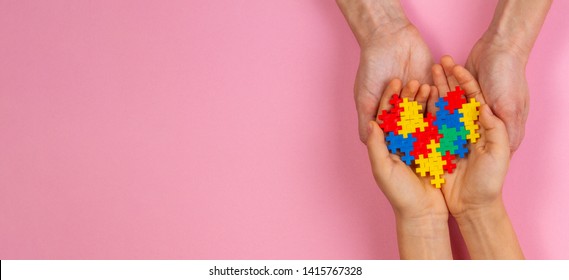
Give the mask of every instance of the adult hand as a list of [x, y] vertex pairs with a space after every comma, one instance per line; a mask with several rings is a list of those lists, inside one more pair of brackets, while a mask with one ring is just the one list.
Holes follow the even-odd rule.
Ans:
[[485, 95], [486, 101], [499, 118], [505, 123], [508, 132], [510, 149], [513, 153], [518, 148], [525, 134], [525, 124], [527, 119], [529, 108], [529, 91], [525, 71], [528, 54], [524, 54], [521, 50], [517, 51], [513, 45], [503, 46], [493, 40], [482, 38], [474, 46], [468, 58], [465, 66], [474, 76], [479, 82], [481, 88]]
[[384, 30], [381, 34], [375, 34], [361, 47], [360, 63], [355, 80], [354, 95], [358, 116], [360, 140], [365, 143], [368, 136], [367, 128], [369, 121], [374, 120], [378, 109], [379, 100], [389, 81], [395, 78], [401, 79], [403, 83], [416, 79], [420, 83], [431, 83], [431, 76], [430, 71], [433, 61], [430, 51], [415, 27], [409, 23], [402, 27], [388, 31]]
[[433, 63], [430, 51], [415, 26], [411, 24], [405, 15], [398, 0], [337, 0], [338, 5], [348, 22], [360, 46], [360, 62], [356, 77], [354, 89], [354, 95], [358, 117], [360, 138], [365, 144], [368, 136], [368, 122], [375, 119], [379, 101], [382, 94], [391, 80], [396, 78], [401, 79], [404, 84], [412, 80], [416, 80], [421, 83], [431, 83], [430, 69]]
[[482, 90], [485, 94], [486, 100], [498, 117], [505, 122], [509, 137], [510, 148], [513, 153], [519, 146], [524, 136], [525, 126], [529, 108], [529, 92], [525, 72], [525, 68], [532, 48], [543, 24], [553, 0], [533, 1], [522, 1], [500, 0], [497, 5], [493, 19], [488, 29], [479, 41], [474, 46], [468, 58], [465, 66], [474, 76], [478, 81]]

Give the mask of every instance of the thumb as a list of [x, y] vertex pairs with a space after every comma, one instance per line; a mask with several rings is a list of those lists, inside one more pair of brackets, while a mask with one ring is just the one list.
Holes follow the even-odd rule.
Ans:
[[391, 160], [389, 156], [389, 152], [386, 145], [383, 132], [375, 121], [369, 121], [368, 124], [368, 138], [366, 143], [371, 164], [374, 171], [378, 169], [380, 165], [389, 163]]
[[358, 119], [359, 133], [360, 139], [364, 144], [367, 142], [368, 134], [369, 134], [368, 123], [373, 120], [377, 117], [378, 109], [378, 100], [373, 97], [369, 97], [366, 95], [360, 94], [357, 96], [356, 107], [358, 114]]
[[509, 144], [509, 140], [506, 128], [504, 122], [494, 115], [488, 104], [483, 104], [480, 109], [480, 123], [483, 129], [484, 137], [487, 148], [490, 149], [490, 152], [509, 152], [510, 148]]

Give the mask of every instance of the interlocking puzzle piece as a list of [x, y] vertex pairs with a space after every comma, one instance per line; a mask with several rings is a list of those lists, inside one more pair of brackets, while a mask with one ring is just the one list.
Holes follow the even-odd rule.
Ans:
[[429, 157], [429, 173], [431, 176], [442, 175], [444, 172], [443, 166], [447, 163], [440, 157], [440, 154], [436, 155], [438, 156]]
[[443, 183], [445, 183], [445, 180], [440, 175], [436, 175], [435, 177], [434, 175], [434, 179], [431, 179], [430, 182], [433, 185], [438, 189], [440, 189], [441, 188]]
[[410, 152], [409, 150], [408, 152], [404, 152], [406, 153], [402, 156], [401, 155], [401, 160], [405, 162], [406, 164], [406, 165], [410, 166], [413, 161], [414, 159], [415, 161], [415, 157], [409, 154]]
[[440, 153], [436, 151], [440, 146], [440, 144], [435, 142], [434, 140], [431, 140], [431, 143], [427, 146], [431, 151], [428, 158], [429, 162], [429, 172], [430, 176], [435, 176], [442, 175], [444, 172], [443, 167], [446, 163], [442, 158]]
[[406, 98], [403, 98], [403, 101], [399, 103], [399, 106], [403, 108], [403, 110], [400, 114], [400, 119], [396, 124], [401, 128], [398, 132], [398, 134], [403, 135], [405, 139], [411, 134], [412, 134], [419, 128], [420, 131], [424, 131], [426, 126], [429, 125], [423, 119], [423, 115], [419, 112], [422, 110], [422, 106], [415, 101], [410, 101]]
[[[439, 133], [439, 131], [437, 127], [435, 126], [428, 126], [425, 128], [425, 132], [427, 136], [427, 139], [432, 139], [436, 142], [443, 138], [443, 135]], [[428, 144], [429, 142], [430, 141], [426, 141], [425, 144]]]
[[438, 101], [435, 104], [436, 107], [439, 108], [439, 112], [438, 110], [437, 113], [442, 111], [446, 111], [448, 114], [448, 110], [444, 108], [448, 106], [448, 102], [442, 97], [439, 97]]
[[433, 126], [433, 122], [437, 119], [432, 115], [433, 114], [429, 112], [426, 114], [426, 118], [425, 116], [424, 121], [428, 123], [428, 125], [432, 127]]
[[406, 98], [402, 99], [395, 93], [389, 103], [393, 106], [390, 110], [383, 110], [377, 119], [382, 121], [381, 127], [386, 133], [386, 142], [391, 153], [402, 155], [400, 159], [408, 165], [414, 164], [415, 172], [423, 177], [431, 176], [430, 183], [439, 189], [445, 181], [443, 176], [445, 172], [452, 173], [456, 168], [455, 159], [464, 158], [468, 152], [467, 142], [475, 143], [480, 136], [476, 131], [480, 128], [476, 122], [479, 117], [479, 110], [480, 104], [475, 99], [471, 99], [467, 102], [461, 87], [456, 87], [454, 91], [449, 92], [446, 97], [439, 98], [436, 105], [439, 110], [434, 115], [428, 112], [425, 117], [421, 112], [423, 108], [415, 101], [410, 101]]
[[466, 104], [466, 98], [464, 98], [464, 94], [465, 92], [458, 86], [456, 86], [455, 90], [447, 93], [447, 96], [445, 100], [448, 102], [444, 109], [449, 111], [450, 114], [454, 114], [456, 111], [454, 110], [460, 109], [465, 102]]
[[432, 154], [433, 156], [433, 157], [438, 153], [437, 150], [439, 147], [440, 149], [440, 143], [436, 143], [434, 140], [430, 140], [430, 142], [427, 146], [427, 149], [430, 151], [429, 156], [430, 158]]
[[394, 132], [389, 132], [386, 137], [387, 146], [390, 152], [394, 154], [397, 153], [399, 149], [403, 146], [403, 136], [401, 135], [395, 135]]
[[466, 139], [467, 135], [469, 135], [470, 132], [467, 130], [466, 129], [464, 125], [457, 127], [457, 137], [459, 136], [463, 138], [461, 139]]
[[399, 98], [400, 97], [396, 94], [393, 94], [392, 97], [391, 101], [390, 99], [390, 103], [392, 106], [390, 112], [399, 116], [404, 109], [404, 108], [401, 107], [400, 104], [403, 100]]
[[452, 127], [456, 128], [461, 126], [463, 125], [462, 120], [463, 115], [457, 108], [452, 114], [450, 113], [446, 110], [439, 110], [436, 114], [436, 120], [432, 123], [435, 125], [439, 127], [443, 126], [441, 125], [445, 125], [448, 127]]
[[471, 98], [469, 102], [462, 105], [462, 108], [458, 111], [464, 115], [459, 120], [464, 123], [465, 128], [470, 132], [466, 139], [472, 143], [476, 143], [478, 138], [480, 137], [476, 130], [479, 129], [478, 125], [474, 123], [479, 117], [479, 111], [480, 103], [473, 98]]
[[426, 131], [421, 132], [420, 129], [417, 129], [413, 136], [417, 139], [414, 143], [413, 147], [413, 151], [411, 151], [411, 155], [412, 155], [416, 158], [418, 158], [420, 154], [421, 155], [426, 158], [428, 157], [429, 151], [427, 148], [427, 144], [430, 143], [431, 138], [431, 133], [425, 130]]
[[478, 120], [480, 103], [478, 102], [473, 98], [472, 97], [468, 103], [464, 103], [460, 109], [459, 110], [463, 115], [465, 124], [467, 122]]
[[459, 136], [455, 142], [455, 143], [457, 147], [456, 153], [460, 158], [464, 158], [466, 154], [467, 152], [468, 154], [468, 148], [466, 148], [467, 141], [463, 139], [463, 138]]
[[382, 121], [379, 125], [385, 133], [390, 132], [396, 132], [398, 131], [402, 128], [396, 124], [399, 120], [399, 119], [398, 115], [391, 113], [386, 110], [383, 110], [382, 112], [377, 118]]
[[456, 156], [447, 151], [445, 155], [442, 157], [445, 162], [446, 160], [446, 164], [443, 167], [443, 169], [449, 173], [453, 173], [454, 169], [456, 168], [456, 164], [453, 163], [453, 162], [456, 158]]
[[420, 131], [424, 131], [428, 124], [424, 122], [425, 121], [418, 119], [414, 119], [416, 120], [401, 120], [397, 122], [397, 125], [402, 128], [398, 131], [399, 134], [404, 136], [404, 138], [407, 138], [410, 134], [414, 133], [418, 128]]
[[399, 107], [399, 104], [403, 101], [399, 96], [398, 94], [393, 94], [392, 97], [389, 102], [393, 107]]
[[479, 128], [480, 127], [476, 124], [471, 124], [465, 127], [468, 132], [469, 130], [469, 134], [466, 137], [467, 140], [470, 140], [471, 143], [475, 143], [478, 141], [476, 140], [480, 138], [480, 134], [476, 132]]
[[401, 160], [405, 162], [407, 165], [411, 165], [411, 164], [415, 158], [411, 153], [412, 152], [414, 147], [413, 146], [414, 142], [416, 142], [416, 138], [412, 136], [407, 137], [409, 138], [403, 138], [402, 145], [400, 149], [400, 151], [405, 154], [401, 157]]
[[438, 150], [439, 153], [444, 154], [448, 152], [455, 154], [457, 149], [458, 149], [457, 145], [455, 143], [456, 139], [453, 141], [446, 140], [444, 141], [440, 141], [440, 147]]
[[467, 140], [470, 140], [472, 144], [473, 143], [476, 143], [479, 138], [481, 137], [479, 133], [475, 132], [473, 134], [472, 132], [469, 136], [471, 137]]
[[459, 113], [459, 109], [455, 109], [454, 111], [451, 111], [451, 114], [446, 116], [447, 117], [445, 121], [446, 121], [445, 125], [448, 127], [450, 127], [457, 128], [462, 126], [463, 124], [460, 120], [463, 116], [463, 115], [460, 111]]
[[427, 176], [427, 172], [430, 170], [429, 159], [424, 157], [423, 155], [419, 155], [417, 159], [415, 159], [416, 169], [416, 173], [418, 173], [421, 175], [419, 176], [425, 177]]
[[457, 148], [454, 142], [455, 142], [458, 136], [458, 134], [457, 130], [453, 127], [447, 127], [446, 125], [442, 125], [442, 126], [439, 130], [443, 137], [440, 141], [440, 146], [438, 150], [436, 150], [442, 154], [444, 154], [449, 151], [454, 154], [454, 152]]
[[421, 111], [423, 107], [416, 102], [412, 101], [410, 102], [407, 98], [403, 98], [403, 102], [399, 105], [405, 110], [401, 113], [401, 120], [423, 120], [423, 115], [418, 111]]

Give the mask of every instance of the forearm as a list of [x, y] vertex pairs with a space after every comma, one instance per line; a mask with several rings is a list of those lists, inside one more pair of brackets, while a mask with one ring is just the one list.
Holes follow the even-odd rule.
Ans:
[[448, 225], [448, 219], [440, 218], [416, 219], [403, 218], [396, 216], [398, 245], [401, 259], [452, 259], [452, 253], [451, 249]]
[[474, 211], [467, 212], [462, 215], [455, 217], [467, 246], [470, 255], [472, 259], [524, 259], [523, 253], [518, 241], [516, 234], [505, 209], [501, 199], [492, 206]]
[[496, 8], [493, 19], [485, 35], [484, 36], [505, 47], [508, 46], [515, 49], [521, 55], [527, 58], [541, 29], [552, 2], [552, 0], [540, 0], [536, 1], [530, 0], [500, 0]]
[[369, 38], [381, 32], [391, 32], [402, 28], [410, 23], [405, 15], [399, 0], [336, 0], [338, 5], [354, 34], [360, 46], [364, 46]]

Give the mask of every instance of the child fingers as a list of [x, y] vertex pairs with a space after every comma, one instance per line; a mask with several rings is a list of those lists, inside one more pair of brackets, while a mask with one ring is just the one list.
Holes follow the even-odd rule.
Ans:
[[474, 98], [482, 104], [486, 104], [480, 88], [479, 84], [469, 71], [463, 67], [459, 65], [455, 65], [452, 71], [458, 82], [461, 88], [465, 91], [467, 99]]
[[510, 150], [508, 134], [506, 128], [505, 124], [496, 116], [495, 116], [490, 108], [488, 104], [483, 104], [480, 109], [480, 123], [483, 130], [484, 143], [489, 150], [494, 153], [500, 152], [505, 154], [509, 157]]
[[385, 164], [389, 164], [391, 162], [391, 158], [389, 156], [389, 152], [386, 145], [383, 132], [379, 127], [376, 122], [370, 121], [368, 124], [369, 133], [366, 145], [368, 150], [368, 153], [373, 170], [377, 170], [380, 168], [386, 167]]
[[393, 95], [394, 94], [395, 94], [399, 95], [401, 92], [402, 84], [401, 80], [397, 79], [393, 79], [388, 85], [381, 96], [379, 104], [379, 108], [377, 113], [380, 114], [384, 110], [389, 110], [391, 107], [390, 103], [389, 103]]
[[439, 94], [445, 94], [450, 91], [450, 90], [446, 76], [442, 66], [439, 64], [434, 64], [432, 68], [432, 73], [434, 85], [435, 85]]
[[358, 114], [358, 129], [360, 140], [365, 144], [367, 137], [367, 122], [377, 119], [378, 101], [376, 97], [372, 96], [365, 96], [361, 94], [356, 97], [356, 106]]
[[[451, 56], [447, 55], [446, 55], [441, 58], [441, 64], [443, 69], [446, 76], [447, 82], [450, 90], [454, 90], [457, 85], [458, 87], [459, 83], [454, 75], [453, 70], [453, 69], [456, 64]], [[446, 95], [446, 92], [443, 93]]]
[[420, 83], [416, 80], [412, 80], [407, 83], [407, 84], [403, 89], [401, 93], [401, 98], [408, 98], [409, 101], [411, 101], [415, 100], [415, 96], [420, 86]]
[[439, 98], [439, 95], [438, 90], [436, 86], [431, 86], [430, 88], [429, 97], [427, 103], [427, 112], [429, 112], [434, 115], [437, 111], [436, 105], [435, 105]]
[[421, 104], [422, 111], [425, 112], [427, 111], [427, 101], [429, 97], [431, 88], [428, 84], [424, 84], [422, 85], [421, 85], [416, 95], [415, 100], [420, 106]]

